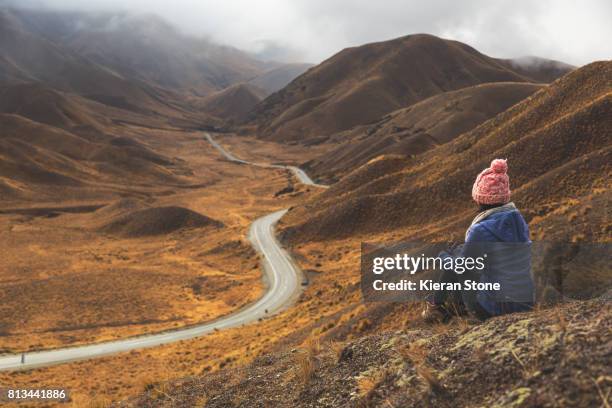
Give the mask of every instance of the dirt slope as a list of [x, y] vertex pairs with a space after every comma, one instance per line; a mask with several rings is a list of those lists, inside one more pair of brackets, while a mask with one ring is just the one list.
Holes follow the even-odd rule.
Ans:
[[381, 406], [410, 407], [517, 407], [600, 406], [610, 388], [609, 367], [611, 342], [607, 334], [612, 328], [612, 308], [604, 301], [590, 301], [532, 313], [510, 315], [492, 319], [477, 326], [462, 325], [421, 329], [407, 329], [370, 335], [345, 343], [327, 343], [259, 357], [248, 366], [156, 385], [139, 397], [118, 406], [141, 407], [228, 407], [272, 406], [285, 407], [377, 407]]
[[[382, 157], [357, 169], [314, 200], [289, 212], [285, 220], [285, 237], [294, 243], [360, 236], [371, 233], [400, 230], [409, 237], [419, 239], [460, 237], [473, 216], [475, 209], [470, 194], [475, 176], [496, 157], [508, 158], [513, 199], [529, 221], [537, 217], [538, 224], [531, 233], [536, 237], [545, 233], [548, 238], [592, 241], [610, 238], [610, 216], [598, 211], [603, 218], [597, 223], [580, 224], [580, 219], [592, 209], [585, 208], [586, 198], [609, 201], [612, 146], [609, 132], [612, 113], [612, 61], [591, 63], [567, 75], [475, 129], [448, 143], [409, 160], [390, 157]], [[563, 215], [569, 222], [559, 220], [559, 214], [573, 206], [571, 213]]]
[[373, 124], [356, 127], [332, 136], [329, 141], [339, 144], [336, 148], [305, 165], [314, 175], [323, 180], [336, 180], [344, 174], [380, 155], [397, 154], [409, 157], [423, 152], [448, 142], [463, 133], [468, 131], [540, 89], [543, 85], [527, 83], [513, 83], [500, 82], [478, 85], [440, 94], [405, 108], [392, 112]]
[[508, 65], [489, 57], [462, 43], [442, 39], [429, 35], [420, 34], [346, 49], [303, 74], [282, 90], [265, 99], [250, 117], [258, 125], [262, 137], [279, 141], [306, 140], [326, 136], [360, 125], [376, 121], [386, 114], [437, 94], [487, 82], [538, 82], [534, 79], [513, 71]]

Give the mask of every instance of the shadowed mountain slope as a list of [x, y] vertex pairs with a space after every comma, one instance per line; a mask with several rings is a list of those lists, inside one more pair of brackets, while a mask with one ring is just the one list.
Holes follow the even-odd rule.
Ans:
[[0, 112], [20, 115], [38, 122], [66, 129], [81, 126], [87, 126], [99, 129], [100, 124], [86, 106], [73, 95], [64, 94], [34, 83], [27, 83], [11, 86], [0, 86]]
[[169, 93], [138, 80], [128, 79], [113, 71], [75, 53], [62, 44], [56, 44], [32, 30], [11, 11], [0, 9], [0, 72], [5, 84], [36, 82], [60, 91], [71, 92], [108, 105], [141, 113], [178, 117], [182, 116], [181, 108], [172, 105], [172, 100], [176, 98]]
[[215, 44], [207, 40], [184, 35], [160, 18], [153, 15], [136, 15], [128, 13], [88, 13], [25, 9], [14, 9], [7, 12], [14, 24], [18, 24], [20, 29], [56, 45], [60, 44], [67, 51], [109, 70], [113, 73], [125, 78], [137, 79], [163, 88], [200, 95], [205, 95], [236, 83], [248, 80], [280, 64], [262, 62], [239, 50]]
[[[609, 203], [610, 195], [609, 183], [612, 159], [612, 140], [609, 133], [612, 110], [612, 61], [589, 64], [565, 76], [490, 120], [450, 142], [411, 159], [383, 156], [357, 169], [310, 202], [289, 212], [285, 220], [284, 236], [294, 242], [316, 241], [400, 230], [408, 237], [415, 239], [460, 239], [476, 209], [470, 195], [474, 177], [496, 157], [508, 158], [513, 199], [529, 221], [534, 221], [533, 233], [536, 238], [545, 232], [548, 238], [597, 240], [609, 236], [611, 228], [609, 214], [604, 210], [586, 207], [588, 201]], [[600, 219], [596, 222], [581, 223], [580, 219], [592, 210]]]
[[397, 154], [407, 157], [419, 154], [450, 141], [459, 135], [475, 127], [540, 89], [543, 85], [527, 83], [514, 83], [499, 82], [478, 85], [440, 94], [405, 108], [392, 112], [373, 124], [360, 126], [332, 136], [329, 141], [339, 144], [336, 148], [316, 159], [306, 163], [306, 168], [310, 169], [317, 178], [325, 180], [336, 180], [343, 175], [379, 155]]
[[527, 56], [512, 59], [499, 59], [500, 62], [519, 74], [526, 76], [540, 82], [549, 83], [573, 70], [577, 67], [558, 61], [532, 56]]
[[294, 79], [306, 71], [313, 66], [312, 64], [298, 63], [286, 64], [276, 68], [271, 69], [249, 81], [249, 84], [253, 85], [258, 88], [264, 90], [268, 95], [278, 91], [290, 83]]
[[182, 207], [171, 206], [167, 207], [155, 207], [138, 210], [115, 218], [100, 228], [100, 232], [132, 238], [168, 234], [180, 230], [190, 228], [202, 228], [206, 227], [221, 228], [223, 224], [204, 215]]
[[225, 120], [234, 121], [240, 121], [245, 118], [248, 113], [262, 100], [265, 95], [264, 91], [253, 86], [247, 83], [241, 83], [229, 87], [207, 97], [202, 101], [201, 106], [202, 110], [209, 114]]
[[124, 184], [128, 179], [131, 186], [143, 183], [179, 183], [181, 164], [175, 160], [156, 153], [147, 146], [132, 139], [112, 136], [97, 132], [75, 132], [31, 120], [19, 115], [0, 113], [0, 188], [3, 192], [3, 200], [27, 199], [33, 201], [73, 197], [84, 198], [91, 195], [98, 196], [104, 191], [108, 191], [112, 185]]
[[507, 64], [482, 54], [463, 43], [441, 39], [430, 35], [418, 34], [383, 42], [369, 44], [344, 50], [298, 77], [286, 87], [265, 99], [251, 114], [252, 122], [258, 125], [261, 137], [278, 141], [308, 141], [324, 139], [333, 134], [356, 126], [375, 122], [388, 113], [441, 93], [488, 82], [540, 82], [513, 70]]

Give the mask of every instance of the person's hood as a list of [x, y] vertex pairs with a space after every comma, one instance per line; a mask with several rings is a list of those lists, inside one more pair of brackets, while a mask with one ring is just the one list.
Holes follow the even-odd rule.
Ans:
[[473, 224], [488, 231], [498, 239], [503, 242], [525, 242], [529, 240], [529, 235], [528, 228], [520, 212], [513, 205], [506, 208], [498, 207], [492, 210], [499, 210], [490, 213], [483, 217]]
[[513, 202], [508, 202], [506, 204], [486, 210], [479, 213], [473, 220], [470, 226], [474, 225], [496, 213], [501, 212], [505, 212], [513, 210], [518, 210]]

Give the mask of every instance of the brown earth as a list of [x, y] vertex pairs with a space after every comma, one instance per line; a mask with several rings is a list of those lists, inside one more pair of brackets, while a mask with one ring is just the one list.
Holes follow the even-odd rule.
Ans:
[[75, 93], [106, 105], [142, 114], [154, 114], [166, 117], [185, 118], [187, 105], [177, 107], [180, 97], [146, 83], [128, 79], [67, 49], [65, 45], [52, 43], [42, 34], [28, 26], [14, 11], [3, 8], [0, 12], [0, 69], [8, 74], [3, 75], [3, 83], [10, 84], [29, 82], [39, 82], [60, 91]]
[[[28, 8], [0, 7], [0, 85], [10, 85], [36, 82], [58, 91], [72, 93], [107, 106], [151, 117], [172, 118], [177, 125], [195, 127], [202, 124], [219, 125], [218, 121], [204, 113], [199, 107], [203, 98], [236, 84], [259, 80], [267, 87], [282, 86], [304, 70], [302, 65], [261, 61], [244, 52], [231, 47], [219, 45], [204, 39], [184, 35], [160, 18], [150, 15], [139, 15], [128, 13], [97, 13], [39, 10]], [[244, 105], [238, 104], [234, 107], [239, 110]], [[215, 113], [228, 113], [227, 109]]]
[[87, 127], [99, 130], [102, 125], [91, 111], [87, 105], [83, 104], [83, 100], [75, 96], [64, 94], [38, 84], [28, 83], [16, 85], [0, 87], [0, 112], [19, 115], [34, 121], [68, 130], [77, 127]]
[[418, 34], [383, 42], [345, 49], [297, 78], [282, 90], [266, 98], [251, 114], [252, 122], [258, 125], [258, 132], [262, 138], [280, 141], [317, 141], [343, 130], [377, 121], [386, 114], [440, 93], [488, 82], [540, 82], [535, 79], [513, 70], [508, 63], [489, 57], [462, 43], [438, 38], [430, 35]]
[[[19, 77], [35, 78], [46, 83], [61, 65], [47, 64], [47, 75], [39, 70], [48, 57], [60, 57], [69, 64], [85, 64], [93, 69], [102, 69], [118, 79], [125, 78], [138, 87], [145, 83], [154, 86], [147, 89], [162, 88], [196, 96], [203, 96], [222, 89], [232, 84], [248, 80], [278, 66], [260, 61], [237, 49], [215, 44], [207, 40], [184, 35], [160, 18], [153, 15], [140, 15], [129, 13], [98, 12], [94, 13], [11, 8], [5, 8], [2, 13], [5, 28], [20, 34], [20, 38], [29, 38], [30, 44], [37, 44], [42, 54], [22, 50], [18, 55], [25, 59], [10, 59], [20, 72]], [[67, 76], [64, 81], [74, 84], [74, 78]], [[71, 68], [64, 66], [64, 73], [73, 72]], [[12, 48], [2, 47], [4, 53]], [[11, 54], [4, 54], [8, 59]]]

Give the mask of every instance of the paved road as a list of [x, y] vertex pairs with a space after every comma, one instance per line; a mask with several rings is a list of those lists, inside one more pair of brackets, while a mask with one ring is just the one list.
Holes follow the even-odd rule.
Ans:
[[[90, 359], [147, 347], [151, 347], [197, 337], [218, 330], [245, 325], [279, 311], [291, 304], [299, 292], [302, 275], [287, 253], [280, 245], [275, 237], [274, 224], [288, 211], [284, 209], [264, 216], [254, 221], [250, 228], [248, 237], [254, 248], [261, 256], [264, 269], [264, 276], [268, 289], [262, 298], [237, 312], [211, 322], [171, 331], [101, 343], [29, 353], [23, 355], [0, 355], [0, 370], [16, 370], [36, 368], [80, 360]], [[264, 167], [280, 167], [290, 169], [305, 184], [317, 185], [299, 167], [255, 164]], [[254, 164], [236, 158], [216, 143], [210, 135], [206, 134], [207, 139], [229, 160], [245, 164]]]
[[285, 169], [291, 171], [301, 183], [322, 188], [328, 188], [329, 186], [314, 182], [308, 175], [308, 174], [298, 167], [289, 165], [282, 165], [262, 163], [250, 162], [237, 158], [230, 152], [224, 149], [209, 133], [204, 133], [206, 139], [227, 159], [236, 163], [252, 165], [260, 167]]

